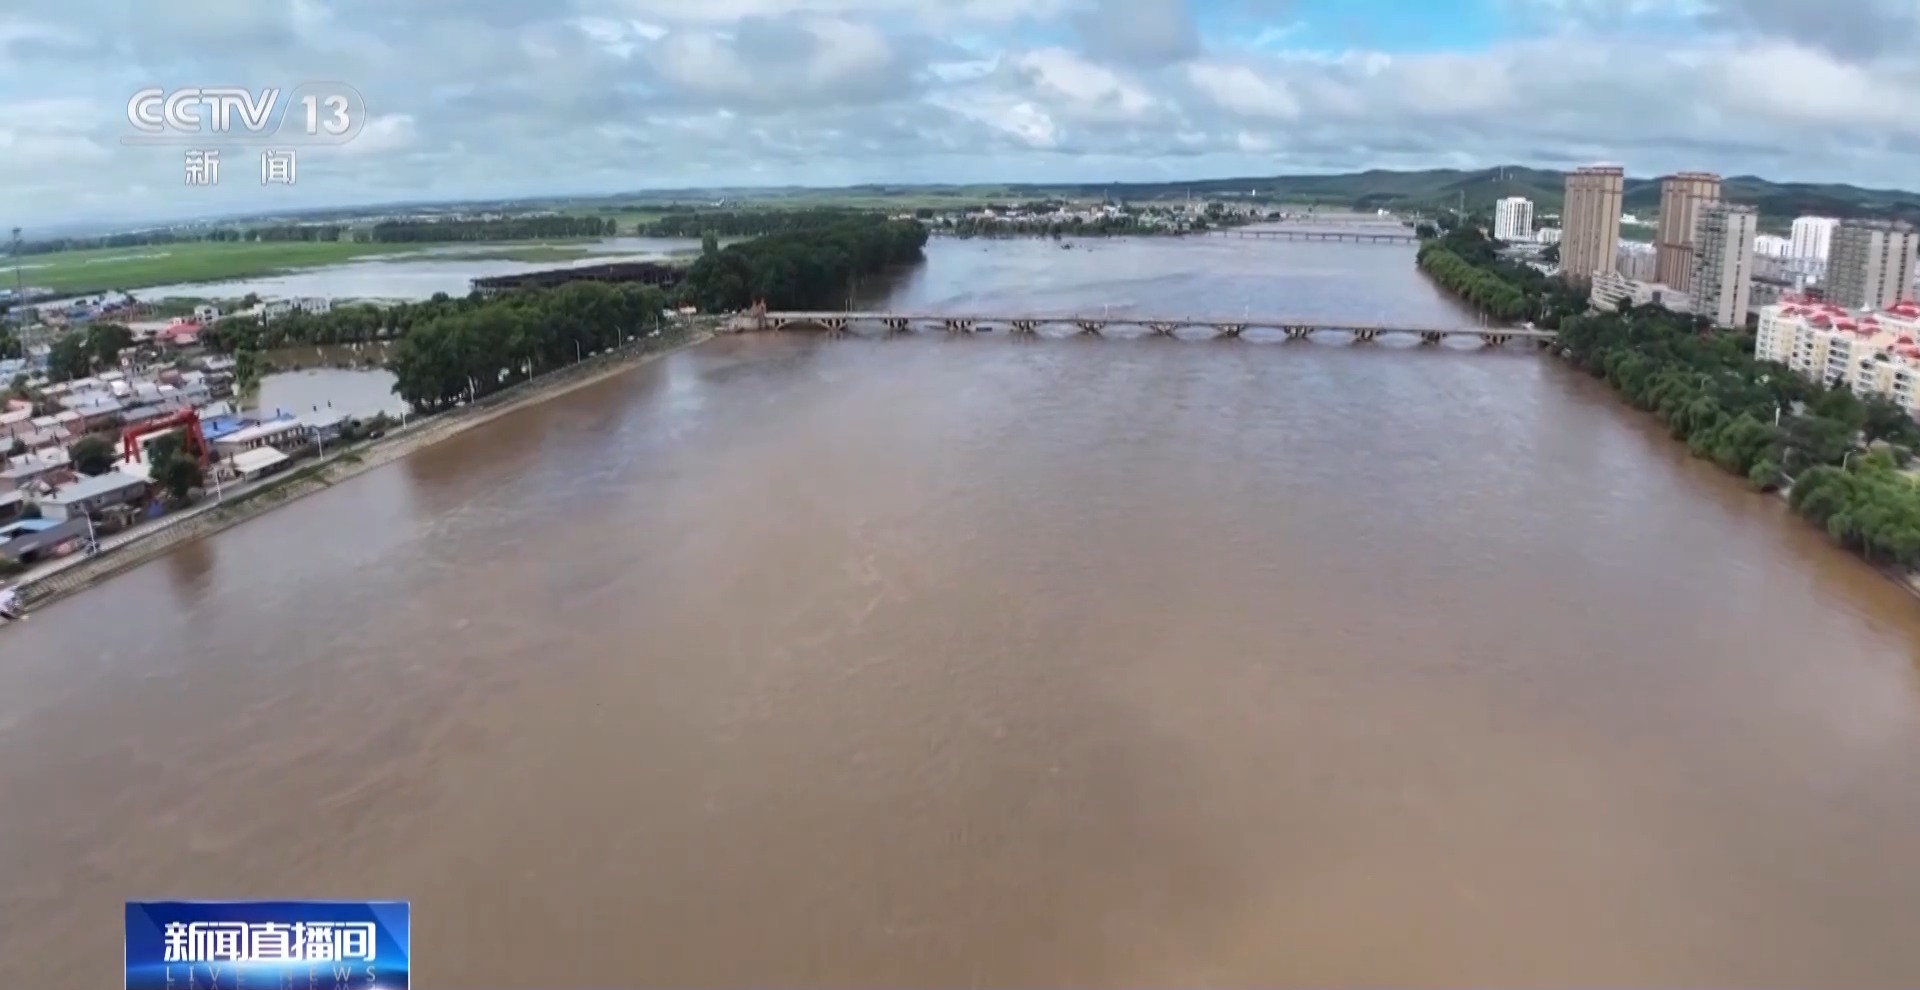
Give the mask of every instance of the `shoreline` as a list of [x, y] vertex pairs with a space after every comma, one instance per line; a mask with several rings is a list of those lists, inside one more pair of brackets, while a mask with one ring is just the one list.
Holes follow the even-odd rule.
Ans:
[[499, 418], [617, 376], [712, 339], [720, 327], [701, 325], [665, 342], [633, 344], [514, 386], [469, 406], [418, 421], [416, 425], [367, 444], [350, 447], [330, 457], [296, 468], [276, 481], [224, 503], [217, 502], [179, 516], [170, 523], [44, 577], [27, 579], [14, 587], [27, 613], [56, 603], [157, 558], [179, 546], [218, 533]]

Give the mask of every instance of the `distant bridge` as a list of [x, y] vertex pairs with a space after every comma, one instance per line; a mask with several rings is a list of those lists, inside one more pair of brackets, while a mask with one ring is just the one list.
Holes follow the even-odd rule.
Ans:
[[1420, 240], [1415, 233], [1402, 231], [1381, 232], [1305, 230], [1268, 228], [1262, 229], [1236, 228], [1224, 228], [1207, 232], [1213, 236], [1253, 239], [1298, 241], [1318, 241], [1387, 244], [1416, 244]]
[[1369, 342], [1385, 336], [1414, 336], [1424, 344], [1437, 344], [1450, 337], [1476, 338], [1485, 346], [1500, 346], [1515, 340], [1533, 341], [1543, 346], [1557, 338], [1553, 331], [1516, 328], [1463, 327], [1426, 324], [1392, 324], [1290, 317], [1270, 318], [1209, 319], [1091, 315], [1072, 316], [956, 314], [925, 314], [905, 312], [845, 312], [772, 311], [744, 316], [735, 326], [742, 329], [775, 331], [811, 329], [844, 334], [857, 325], [876, 325], [893, 334], [932, 328], [958, 334], [985, 332], [999, 328], [1016, 335], [1039, 335], [1042, 328], [1065, 327], [1077, 334], [1098, 336], [1114, 328], [1146, 329], [1152, 335], [1174, 337], [1187, 328], [1203, 329], [1216, 338], [1238, 338], [1252, 329], [1281, 331], [1288, 340], [1303, 340], [1322, 332], [1344, 334], [1358, 342]]

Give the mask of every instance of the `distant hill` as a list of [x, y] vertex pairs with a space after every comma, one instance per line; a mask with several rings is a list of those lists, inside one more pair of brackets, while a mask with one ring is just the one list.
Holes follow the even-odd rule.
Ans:
[[[1257, 176], [1161, 183], [963, 186], [862, 186], [842, 191], [853, 197], [921, 196], [1094, 197], [1140, 200], [1198, 197], [1248, 196], [1356, 209], [1430, 210], [1463, 206], [1470, 211], [1489, 210], [1496, 199], [1518, 195], [1534, 201], [1538, 213], [1557, 213], [1562, 205], [1565, 172], [1510, 166], [1478, 170], [1370, 171], [1325, 175]], [[1754, 205], [1769, 226], [1787, 223], [1794, 217], [1811, 214], [1844, 217], [1897, 217], [1920, 223], [1920, 194], [1897, 190], [1870, 189], [1841, 184], [1779, 183], [1744, 174], [1724, 179], [1722, 192], [1729, 201]], [[1660, 179], [1628, 177], [1623, 210], [1647, 217], [1658, 212]], [[823, 190], [785, 193], [819, 197]], [[743, 198], [763, 198], [754, 194], [741, 191]]]

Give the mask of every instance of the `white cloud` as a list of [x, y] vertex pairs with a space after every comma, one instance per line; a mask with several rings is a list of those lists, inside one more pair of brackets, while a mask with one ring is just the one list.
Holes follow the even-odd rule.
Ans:
[[1320, 28], [1282, 0], [1233, 0], [1231, 28], [1208, 37], [1188, 0], [522, 0], [196, 0], [126, 26], [129, 0], [8, 0], [0, 17], [0, 187], [23, 225], [94, 216], [127, 219], [256, 208], [259, 189], [184, 190], [175, 155], [121, 145], [126, 95], [143, 86], [206, 83], [293, 86], [306, 79], [341, 79], [364, 93], [374, 118], [340, 156], [303, 156], [299, 188], [275, 191], [274, 205], [355, 203], [396, 190], [456, 197], [620, 190], [702, 184], [1126, 179], [1512, 162], [1559, 166], [1600, 157], [1624, 160], [1640, 176], [1688, 167], [1892, 186], [1920, 174], [1920, 61], [1905, 56], [1920, 29], [1916, 0], [1695, 0], [1467, 0], [1501, 5], [1533, 33], [1471, 50], [1385, 51], [1310, 47]]

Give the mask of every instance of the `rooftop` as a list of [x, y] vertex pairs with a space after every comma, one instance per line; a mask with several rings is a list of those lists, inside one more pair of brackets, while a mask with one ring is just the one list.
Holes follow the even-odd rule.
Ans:
[[120, 491], [135, 486], [145, 487], [146, 482], [136, 477], [111, 471], [95, 477], [84, 477], [58, 488], [45, 501], [62, 505]]
[[271, 467], [288, 460], [288, 456], [271, 447], [260, 447], [234, 455], [230, 460], [230, 464], [236, 471], [245, 474]]
[[301, 428], [300, 423], [292, 419], [281, 419], [261, 423], [238, 430], [221, 438], [223, 442], [242, 443], [278, 437]]

